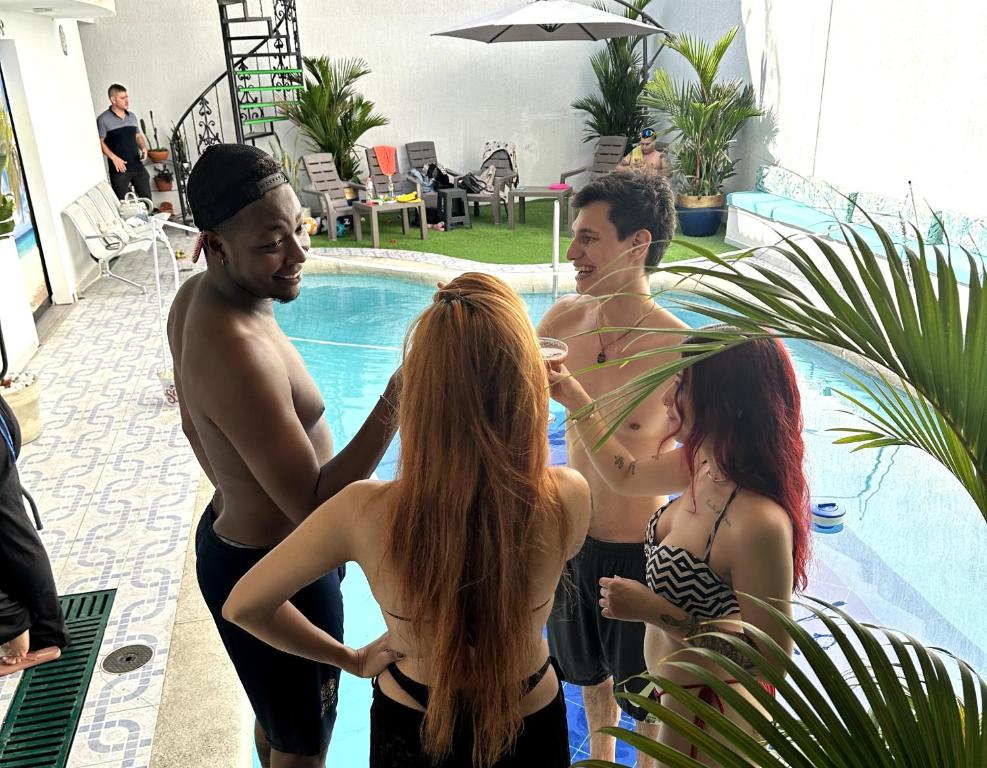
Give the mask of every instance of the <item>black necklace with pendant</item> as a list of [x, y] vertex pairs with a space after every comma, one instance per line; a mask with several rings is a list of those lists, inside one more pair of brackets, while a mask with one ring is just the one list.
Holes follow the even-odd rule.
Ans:
[[[596, 332], [600, 346], [600, 350], [597, 356], [597, 364], [604, 364], [607, 360], [606, 346], [607, 347], [620, 341], [633, 331], [637, 330], [641, 322], [649, 315], [652, 310], [653, 306], [651, 307], [638, 320], [633, 327], [627, 330], [617, 338], [604, 345], [599, 323], [599, 317], [600, 313], [598, 312], [596, 318]], [[652, 299], [652, 306], [654, 304]]]

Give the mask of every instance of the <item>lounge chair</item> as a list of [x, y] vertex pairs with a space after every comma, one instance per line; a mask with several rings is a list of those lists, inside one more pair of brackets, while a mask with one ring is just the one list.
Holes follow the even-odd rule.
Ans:
[[393, 188], [395, 196], [414, 191], [424, 200], [426, 207], [437, 208], [438, 195], [434, 192], [423, 193], [421, 185], [415, 180], [397, 171], [391, 176], [385, 175], [381, 169], [374, 147], [367, 147], [366, 152], [366, 157], [369, 170], [375, 189], [375, 194], [379, 196], [387, 192], [390, 184]]
[[302, 156], [302, 163], [311, 182], [302, 189], [319, 197], [321, 201], [323, 214], [326, 219], [329, 238], [334, 242], [337, 238], [337, 220], [342, 216], [353, 216], [352, 201], [345, 196], [345, 188], [364, 189], [363, 185], [348, 181], [344, 182], [340, 178], [331, 153], [314, 153]]
[[582, 173], [589, 172], [591, 181], [613, 171], [624, 157], [627, 141], [625, 136], [601, 136], [597, 142], [592, 162], [590, 165], [563, 172], [560, 177], [560, 183], [567, 183], [568, 178]]
[[506, 186], [517, 181], [518, 173], [514, 170], [509, 153], [503, 149], [498, 149], [491, 154], [483, 161], [481, 169], [473, 173], [479, 177], [487, 166], [492, 165], [496, 168], [493, 184], [493, 190], [489, 192], [467, 194], [467, 200], [474, 204], [474, 216], [479, 216], [479, 204], [482, 202], [490, 204], [494, 224], [498, 226], [501, 222], [500, 204], [503, 203], [506, 211], [506, 201], [502, 193]]

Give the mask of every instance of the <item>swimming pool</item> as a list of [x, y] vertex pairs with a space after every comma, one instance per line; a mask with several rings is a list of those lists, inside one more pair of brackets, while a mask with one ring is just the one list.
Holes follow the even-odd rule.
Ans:
[[[906, 631], [928, 643], [950, 649], [983, 673], [987, 670], [987, 618], [978, 587], [987, 571], [987, 528], [974, 504], [946, 470], [917, 450], [895, 448], [850, 453], [845, 446], [833, 446], [829, 428], [855, 422], [842, 412], [850, 407], [831, 391], [836, 388], [864, 397], [843, 375], [851, 369], [837, 358], [806, 343], [789, 343], [802, 391], [811, 490], [814, 498], [840, 501], [846, 511], [846, 530], [836, 535], [814, 535], [815, 559], [808, 593], [833, 601], [842, 601], [853, 616]], [[400, 361], [403, 337], [411, 320], [429, 303], [434, 289], [389, 277], [307, 274], [299, 300], [276, 308], [278, 322], [296, 345], [321, 390], [338, 450], [356, 432]], [[344, 675], [341, 690], [341, 707], [327, 765], [334, 767], [367, 765], [370, 684]], [[359, 569], [351, 568], [344, 583], [347, 643], [357, 645], [375, 638], [385, 627]], [[576, 693], [569, 693], [573, 754], [584, 758], [585, 725], [579, 728], [580, 709]], [[549, 293], [523, 296], [536, 323], [552, 302]], [[385, 479], [393, 476], [397, 445], [393, 444], [377, 471]], [[689, 325], [702, 325], [704, 317], [669, 306]], [[618, 762], [624, 762], [630, 751], [618, 744]], [[556, 419], [554, 443], [560, 443], [561, 419]]]

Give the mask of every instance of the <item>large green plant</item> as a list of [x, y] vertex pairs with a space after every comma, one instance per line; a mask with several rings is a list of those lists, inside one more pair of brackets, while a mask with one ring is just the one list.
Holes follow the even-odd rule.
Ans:
[[[660, 365], [602, 399], [602, 406], [616, 415], [610, 432], [644, 399], [684, 367], [752, 337], [773, 336], [818, 342], [859, 356], [876, 368], [874, 378], [850, 377], [868, 395], [868, 402], [843, 394], [864, 416], [861, 426], [834, 429], [840, 442], [859, 450], [887, 446], [909, 446], [927, 452], [945, 466], [967, 490], [987, 520], [987, 292], [983, 261], [964, 255], [970, 274], [968, 286], [960, 285], [950, 259], [939, 249], [927, 248], [920, 232], [913, 227], [914, 248], [903, 249], [872, 219], [887, 257], [880, 257], [851, 226], [842, 227], [850, 256], [841, 258], [828, 241], [813, 236], [807, 248], [788, 237], [771, 250], [797, 269], [807, 287], [801, 287], [764, 262], [742, 270], [741, 263], [751, 252], [727, 261], [697, 246], [689, 246], [708, 262], [676, 262], [658, 268], [670, 276], [700, 281], [691, 291], [716, 305], [686, 301], [682, 304], [737, 329], [711, 332], [699, 355]], [[782, 703], [759, 695], [771, 722], [759, 720], [761, 735], [786, 748], [773, 758], [751, 757], [751, 741], [706, 713], [726, 740], [730, 757], [719, 760], [723, 766], [940, 766], [982, 768], [987, 762], [987, 727], [982, 710], [971, 703], [971, 690], [980, 690], [981, 708], [986, 700], [984, 683], [960, 663], [960, 693], [955, 692], [940, 658], [910, 639], [905, 644], [921, 661], [921, 675], [903, 664], [899, 645], [891, 646], [906, 677], [896, 689], [872, 642], [858, 636], [864, 651], [840, 642], [855, 681], [873, 709], [876, 725], [870, 725], [844, 693], [834, 700], [829, 689], [839, 690], [839, 674], [818, 650], [807, 644], [798, 625], [785, 624], [830, 697], [818, 696], [793, 668], [789, 674], [806, 702], [797, 716], [808, 725], [794, 723]], [[665, 720], [705, 752], [714, 747], [679, 718]], [[680, 689], [674, 695], [695, 712], [702, 702]], [[684, 756], [671, 758], [661, 751], [667, 765], [699, 766]], [[639, 737], [622, 734], [621, 738], [639, 747]], [[727, 659], [715, 656], [717, 663], [734, 672]], [[958, 714], [956, 696], [961, 695], [963, 716]]]
[[669, 40], [667, 46], [682, 55], [695, 72], [696, 80], [675, 82], [665, 70], [658, 70], [645, 86], [641, 102], [666, 122], [667, 131], [673, 134], [671, 154], [675, 171], [681, 178], [680, 192], [687, 195], [716, 195], [722, 192], [724, 181], [734, 174], [736, 160], [730, 157], [731, 144], [747, 119], [763, 115], [756, 106], [753, 86], [740, 80], [716, 82], [721, 60], [735, 38], [739, 28], [735, 26], [711, 46], [701, 39], [683, 34]]
[[[969, 665], [901, 633], [863, 625], [833, 605], [816, 600], [817, 605], [803, 605], [821, 621], [851, 665], [850, 674], [843, 673], [820, 646], [812, 633], [771, 605], [762, 602], [791, 637], [814, 675], [808, 675], [772, 638], [752, 625], [744, 625], [745, 632], [755, 636], [765, 653], [755, 652], [734, 634], [711, 632], [751, 658], [754, 674], [712, 650], [694, 650], [741, 684], [746, 696], [711, 671], [692, 662], [672, 659], [667, 665], [697, 678], [714, 690], [726, 706], [734, 708], [758, 733], [753, 736], [684, 688], [662, 676], [648, 676], [662, 690], [707, 724], [707, 731], [654, 700], [634, 694], [623, 695], [653, 715], [724, 768], [981, 768], [987, 763], [987, 726], [984, 721], [987, 700], [987, 684]], [[704, 764], [674, 749], [619, 727], [603, 729], [672, 768], [701, 768]], [[611, 767], [613, 763], [588, 759], [575, 766]], [[777, 699], [765, 692], [758, 679], [772, 683], [777, 691]], [[767, 714], [751, 703], [748, 696], [756, 700]], [[716, 740], [713, 731], [726, 741]]]
[[305, 78], [305, 88], [300, 94], [296, 102], [283, 102], [279, 104], [282, 113], [291, 119], [314, 146], [321, 151], [332, 154], [341, 180], [356, 180], [359, 167], [359, 158], [355, 149], [361, 136], [368, 131], [388, 124], [388, 119], [375, 111], [375, 104], [355, 91], [355, 83], [371, 71], [364, 60], [358, 59], [333, 60], [323, 57], [304, 57], [304, 66], [310, 76]]
[[[584, 142], [590, 142], [602, 136], [626, 136], [631, 143], [636, 142], [648, 119], [646, 111], [640, 102], [643, 86], [641, 74], [643, 53], [641, 49], [643, 37], [607, 39], [604, 47], [591, 55], [591, 63], [597, 82], [599, 93], [577, 99], [572, 104], [572, 108], [588, 113], [585, 121]], [[634, 8], [624, 8], [624, 17], [636, 20], [651, 0], [631, 0]], [[607, 11], [605, 3], [597, 2], [594, 6]]]

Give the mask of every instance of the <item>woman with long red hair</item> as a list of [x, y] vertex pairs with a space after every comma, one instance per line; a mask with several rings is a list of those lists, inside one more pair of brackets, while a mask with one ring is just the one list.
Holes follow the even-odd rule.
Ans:
[[[700, 664], [731, 683], [726, 672], [687, 648], [714, 648], [750, 670], [749, 658], [723, 639], [695, 635], [711, 630], [737, 633], [756, 651], [760, 643], [739, 628], [738, 619], [760, 628], [791, 654], [792, 641], [767, 611], [747, 596], [773, 602], [786, 613], [794, 590], [805, 588], [809, 540], [809, 497], [803, 466], [804, 450], [800, 396], [790, 358], [778, 339], [752, 338], [711, 356], [703, 356], [674, 378], [663, 399], [682, 449], [647, 457], [632, 456], [614, 437], [592, 450], [607, 429], [590, 398], [564, 368], [550, 374], [554, 397], [576, 415], [575, 429], [590, 448], [588, 453], [598, 471], [616, 491], [629, 495], [682, 494], [654, 514], [646, 530], [646, 584], [619, 578], [601, 578], [602, 615], [615, 620], [646, 622], [645, 655], [649, 670], [688, 688], [739, 724], [741, 718], [708, 686], [686, 672], [663, 664], [669, 655], [682, 650], [679, 659]], [[661, 741], [714, 766], [710, 756], [700, 755], [666, 725], [659, 731]], [[669, 696], [662, 703], [684, 716], [687, 710]], [[686, 344], [713, 341], [698, 331]]]
[[[355, 482], [324, 504], [236, 584], [223, 610], [227, 618], [273, 646], [365, 676], [377, 675], [371, 712], [370, 766], [477, 768], [520, 766], [555, 768], [570, 765], [566, 711], [559, 681], [550, 665], [543, 630], [565, 562], [579, 551], [588, 528], [590, 500], [586, 480], [570, 469], [548, 467], [548, 380], [535, 333], [521, 298], [497, 277], [469, 272], [440, 287], [432, 303], [413, 324], [406, 341], [399, 423], [402, 444], [396, 480]], [[360, 651], [345, 647], [307, 621], [288, 601], [301, 587], [348, 561], [356, 561], [365, 573], [389, 632]]]

